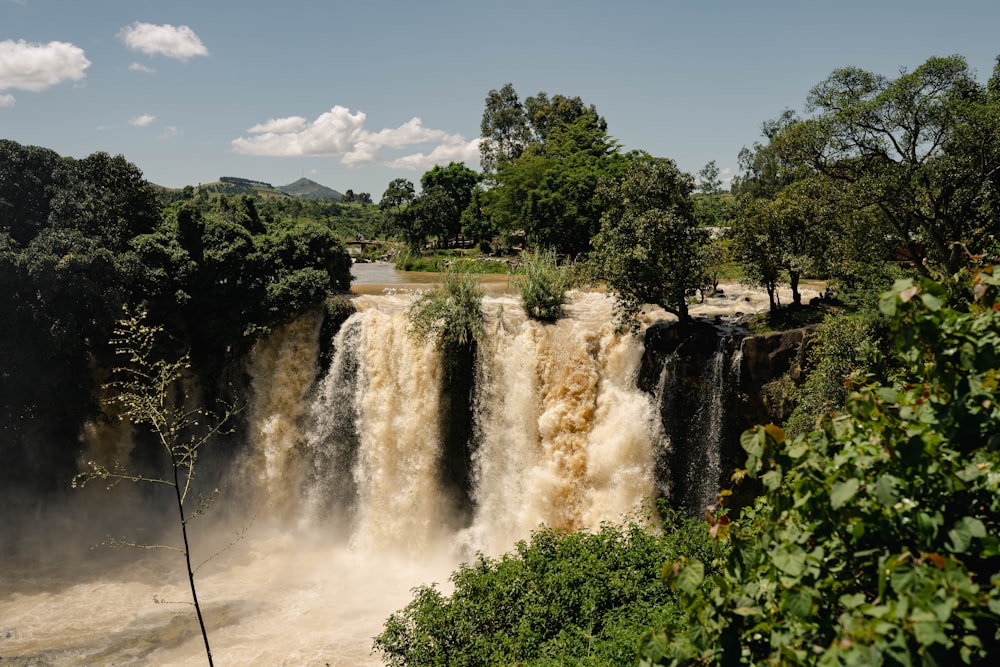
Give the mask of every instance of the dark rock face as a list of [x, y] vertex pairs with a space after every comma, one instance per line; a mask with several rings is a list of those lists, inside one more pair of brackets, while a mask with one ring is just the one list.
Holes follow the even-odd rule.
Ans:
[[[802, 382], [806, 347], [813, 326], [782, 332], [748, 336], [740, 328], [696, 320], [683, 326], [669, 321], [656, 323], [647, 328], [644, 341], [645, 349], [638, 382], [640, 388], [658, 398], [662, 426], [670, 444], [659, 456], [657, 471], [663, 493], [673, 505], [691, 514], [701, 513], [706, 503], [706, 474], [719, 479], [707, 480], [708, 488], [725, 489], [732, 471], [743, 466], [746, 457], [739, 443], [739, 435], [753, 424], [779, 422], [787, 415], [777, 414], [766, 398], [766, 385], [786, 376], [794, 383]], [[746, 485], [733, 500], [738, 506], [751, 502], [755, 491]], [[705, 464], [714, 456], [715, 467]]]
[[724, 487], [733, 470], [743, 460], [738, 438], [735, 404], [738, 399], [740, 367], [734, 364], [741, 336], [740, 331], [703, 321], [695, 321], [684, 326], [665, 322], [653, 324], [646, 331], [644, 357], [638, 385], [657, 399], [662, 427], [667, 441], [658, 458], [657, 475], [662, 493], [673, 506], [691, 515], [698, 515], [715, 502], [718, 491]]
[[742, 342], [742, 365], [741, 392], [743, 396], [742, 414], [747, 427], [757, 423], [780, 422], [788, 415], [776, 411], [775, 407], [768, 403], [763, 390], [767, 384], [786, 376], [793, 382], [799, 385], [805, 379], [803, 373], [809, 336], [816, 326], [811, 325], [797, 329], [745, 337]]

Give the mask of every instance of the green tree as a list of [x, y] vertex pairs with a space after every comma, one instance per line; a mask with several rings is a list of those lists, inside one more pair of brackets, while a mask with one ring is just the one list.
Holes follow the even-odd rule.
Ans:
[[721, 186], [720, 171], [715, 161], [711, 160], [698, 173], [697, 186], [700, 193], [707, 195], [713, 195], [721, 192]]
[[635, 664], [638, 657], [636, 636], [677, 614], [672, 591], [655, 580], [664, 560], [695, 558], [708, 562], [721, 555], [698, 519], [684, 519], [672, 513], [665, 518], [663, 531], [652, 531], [643, 523], [633, 522], [623, 526], [604, 525], [593, 532], [563, 532], [541, 528], [527, 541], [519, 542], [511, 553], [495, 559], [480, 554], [452, 574], [453, 592], [446, 596], [435, 585], [415, 588], [412, 602], [386, 620], [383, 632], [375, 640], [375, 649], [389, 666], [410, 667], [437, 665], [575, 665], [598, 666]]
[[413, 183], [407, 179], [403, 178], [398, 178], [391, 181], [384, 192], [379, 204], [381, 209], [391, 214], [398, 214], [409, 204], [415, 199], [415, 187]]
[[997, 370], [1000, 366], [1000, 281], [991, 267], [948, 287], [927, 279], [899, 281], [881, 300], [881, 311], [887, 317], [899, 371], [882, 380], [856, 372], [844, 414], [826, 415], [816, 431], [788, 442], [779, 427], [755, 427], [742, 436], [748, 467], [735, 475], [759, 479], [764, 496], [736, 522], [714, 521], [713, 534], [733, 547], [719, 574], [706, 579], [707, 590], [699, 592], [691, 585], [703, 581], [702, 565], [692, 562], [665, 567], [665, 576], [682, 595], [686, 621], [644, 637], [645, 664], [926, 665], [992, 664], [1000, 654], [1000, 438]]
[[424, 196], [432, 196], [441, 198], [438, 214], [444, 217], [437, 223], [446, 239], [454, 238], [462, 231], [462, 214], [471, 202], [473, 192], [480, 179], [478, 173], [457, 162], [452, 162], [446, 167], [436, 165], [421, 176], [421, 185]]
[[[209, 665], [213, 664], [208, 635], [197, 591], [195, 576], [198, 566], [192, 557], [189, 523], [204, 511], [218, 490], [209, 497], [199, 496], [194, 493], [195, 474], [201, 449], [215, 436], [223, 432], [233, 415], [232, 407], [224, 407], [218, 415], [189, 405], [181, 389], [183, 381], [190, 367], [186, 354], [174, 360], [160, 357], [163, 349], [162, 329], [145, 325], [143, 313], [126, 317], [120, 321], [113, 342], [124, 364], [114, 370], [112, 381], [107, 385], [120, 417], [136, 426], [148, 428], [165, 460], [164, 474], [129, 471], [121, 461], [110, 467], [90, 461], [90, 469], [73, 479], [73, 487], [82, 487], [92, 480], [103, 480], [112, 486], [124, 481], [164, 487], [170, 490], [170, 502], [176, 512], [180, 534], [177, 544], [144, 544], [123, 538], [111, 540], [112, 545], [175, 551], [183, 556], [194, 607]], [[191, 510], [191, 502], [197, 503], [198, 509]]]
[[708, 232], [696, 224], [689, 195], [694, 186], [693, 177], [678, 170], [674, 161], [637, 154], [632, 160], [622, 177], [608, 180], [601, 186], [600, 197], [605, 206], [600, 231], [593, 239], [594, 259], [598, 274], [615, 297], [622, 324], [630, 324], [644, 304], [655, 304], [674, 314], [683, 322], [689, 321], [688, 294], [702, 285], [704, 273], [700, 248], [708, 239]]
[[524, 107], [511, 83], [507, 83], [499, 90], [491, 90], [486, 97], [484, 111], [481, 122], [481, 134], [482, 140], [480, 144], [481, 164], [483, 174], [490, 178], [499, 169], [517, 159], [523, 151], [529, 140], [530, 132], [528, 128]]
[[831, 206], [832, 199], [821, 178], [807, 177], [791, 183], [771, 198], [752, 199], [746, 202], [731, 232], [734, 239], [734, 250], [743, 267], [745, 279], [749, 284], [763, 287], [767, 290], [772, 313], [777, 309], [775, 290], [783, 274], [787, 276], [791, 287], [793, 304], [801, 305], [800, 280], [806, 272], [818, 273], [838, 260], [830, 255], [837, 247], [835, 241], [837, 233], [837, 209]]
[[78, 231], [91, 238], [98, 239], [104, 247], [117, 252], [123, 251], [134, 236], [153, 231], [160, 221], [160, 205], [154, 188], [143, 179], [141, 171], [122, 156], [113, 156], [99, 151], [81, 160], [66, 160], [62, 171], [60, 187], [55, 190], [50, 201], [50, 226]]
[[910, 254], [919, 270], [926, 272], [925, 258], [953, 272], [965, 261], [966, 251], [981, 252], [996, 231], [996, 197], [1000, 157], [1000, 93], [994, 85], [997, 72], [988, 87], [977, 84], [961, 56], [931, 58], [911, 72], [904, 71], [895, 79], [851, 67], [838, 69], [811, 91], [807, 105], [816, 113], [810, 118], [787, 126], [775, 140], [780, 151], [791, 160], [806, 163], [828, 177], [846, 184], [857, 203], [874, 206], [887, 226], [894, 232], [896, 242]]
[[50, 202], [56, 188], [62, 166], [60, 156], [51, 150], [32, 146], [24, 146], [4, 138], [0, 143], [0, 233], [6, 233], [21, 246], [27, 245], [46, 224], [50, 213]]
[[559, 94], [554, 95], [550, 99], [546, 92], [540, 92], [536, 95], [528, 97], [525, 101], [525, 117], [530, 129], [531, 143], [546, 144], [552, 139], [554, 133], [561, 132], [563, 128], [579, 123], [583, 119], [582, 125], [596, 128], [601, 133], [607, 133], [607, 124], [604, 118], [598, 115], [594, 105], [586, 105], [579, 96], [569, 97]]

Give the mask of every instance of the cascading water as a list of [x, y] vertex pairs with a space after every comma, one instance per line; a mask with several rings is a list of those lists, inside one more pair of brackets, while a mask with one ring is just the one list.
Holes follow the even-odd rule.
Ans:
[[[493, 296], [486, 298], [487, 336], [476, 352], [473, 429], [469, 436], [470, 506], [461, 508], [442, 471], [442, 370], [439, 352], [409, 336], [406, 312], [413, 295], [356, 297], [357, 312], [339, 329], [329, 370], [318, 379], [319, 322], [309, 317], [280, 330], [256, 348], [249, 370], [253, 385], [244, 455], [226, 485], [244, 492], [223, 494], [219, 510], [192, 524], [202, 559], [217, 553], [197, 574], [215, 657], [220, 664], [373, 664], [370, 643], [388, 614], [408, 602], [412, 585], [443, 580], [472, 549], [498, 555], [541, 524], [566, 529], [588, 529], [642, 510], [646, 502], [664, 490], [662, 412], [677, 378], [664, 370], [661, 398], [636, 388], [644, 348], [641, 336], [616, 333], [611, 299], [599, 293], [573, 293], [564, 319], [549, 325], [527, 320], [513, 297]], [[18, 588], [0, 590], [0, 656], [53, 664], [200, 664], [200, 640], [188, 619], [152, 603], [154, 599], [185, 600], [183, 573], [178, 562], [139, 553], [76, 582], [71, 575], [20, 578]], [[250, 513], [259, 516], [245, 540], [222, 552], [231, 532]], [[703, 384], [714, 387], [725, 381], [714, 369]], [[207, 523], [215, 513], [222, 524]]]
[[690, 503], [697, 508], [705, 508], [714, 503], [720, 487], [720, 480], [722, 473], [722, 437], [724, 430], [725, 410], [725, 399], [728, 388], [726, 382], [726, 356], [724, 350], [724, 339], [720, 339], [718, 347], [706, 364], [702, 379], [702, 397], [700, 402], [701, 408], [696, 417], [699, 424], [697, 441], [698, 445], [692, 457], [690, 468], [686, 471], [688, 486], [691, 491]]
[[636, 388], [635, 381], [642, 355], [641, 341], [633, 336], [615, 333], [609, 301], [599, 294], [578, 295], [569, 309], [571, 316], [552, 325], [527, 320], [516, 306], [495, 314], [490, 327], [495, 333], [481, 350], [477, 381], [476, 414], [477, 434], [474, 455], [474, 520], [466, 535], [473, 547], [493, 553], [503, 550], [541, 524], [568, 530], [596, 527], [603, 521], [615, 521], [640, 509], [643, 502], [655, 496], [655, 411], [650, 397]]

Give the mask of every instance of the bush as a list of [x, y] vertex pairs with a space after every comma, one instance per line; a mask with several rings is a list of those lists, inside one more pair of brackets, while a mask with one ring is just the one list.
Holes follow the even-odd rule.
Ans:
[[453, 574], [454, 593], [445, 597], [433, 585], [416, 588], [413, 601], [388, 619], [374, 646], [389, 666], [448, 665], [633, 665], [638, 657], [636, 637], [646, 628], [655, 627], [677, 613], [674, 592], [657, 580], [662, 564], [669, 559], [692, 558], [713, 561], [720, 546], [710, 540], [701, 521], [671, 515], [662, 533], [652, 534], [647, 527], [634, 522], [622, 527], [604, 525], [596, 533], [565, 533], [542, 528], [527, 542], [518, 542], [514, 552], [493, 560], [481, 554]]
[[745, 475], [760, 479], [765, 491], [754, 508], [717, 535], [733, 546], [722, 572], [708, 579], [707, 593], [690, 592], [690, 567], [677, 566], [686, 622], [645, 635], [643, 664], [922, 665], [995, 664], [1000, 656], [1000, 298], [1000, 279], [985, 269], [963, 288], [974, 298], [957, 308], [948, 307], [945, 288], [929, 280], [900, 282], [881, 299], [901, 371], [889, 382], [876, 382], [858, 372], [852, 377], [856, 390], [846, 400], [846, 414], [825, 417], [817, 431], [789, 442], [779, 427], [753, 428], [741, 438], [748, 457]]
[[828, 316], [810, 335], [808, 341], [807, 363], [809, 367], [806, 379], [798, 393], [796, 406], [784, 426], [791, 436], [807, 433], [813, 429], [819, 417], [825, 413], [842, 410], [848, 393], [846, 380], [856, 370], [867, 364], [866, 351], [884, 336], [876, 319], [867, 313]]
[[523, 263], [515, 279], [515, 285], [519, 291], [524, 309], [529, 317], [537, 320], [552, 322], [562, 317], [562, 308], [566, 300], [565, 294], [568, 284], [568, 280], [557, 264], [554, 251], [545, 252], [537, 250], [525, 255]]
[[442, 283], [439, 287], [424, 295], [412, 305], [409, 311], [411, 334], [422, 340], [433, 338], [439, 350], [448, 350], [468, 345], [482, 338], [485, 332], [481, 305], [483, 293], [472, 275], [450, 271], [444, 274]]

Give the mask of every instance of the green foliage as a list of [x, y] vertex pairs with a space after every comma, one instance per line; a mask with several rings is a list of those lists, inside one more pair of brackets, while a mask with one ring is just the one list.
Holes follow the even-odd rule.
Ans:
[[704, 595], [689, 595], [682, 585], [683, 566], [670, 576], [682, 597], [687, 625], [675, 624], [644, 637], [644, 664], [923, 665], [993, 664], [1000, 655], [1000, 386], [1000, 279], [987, 268], [956, 290], [969, 296], [960, 301], [942, 285], [928, 280], [899, 282], [881, 301], [881, 311], [887, 316], [900, 369], [889, 383], [854, 374], [856, 390], [846, 400], [846, 414], [826, 416], [816, 431], [788, 442], [778, 427], [754, 428], [742, 435], [748, 469], [737, 473], [759, 479], [765, 490], [755, 507], [718, 535], [733, 546], [722, 573], [710, 578]]
[[490, 185], [475, 197], [475, 208], [466, 213], [465, 223], [479, 243], [498, 235], [503, 236], [523, 231], [528, 242], [537, 246], [554, 248], [558, 253], [575, 255], [589, 251], [589, 241], [600, 227], [601, 206], [595, 194], [602, 178], [618, 173], [624, 164], [616, 143], [607, 133], [607, 124], [592, 105], [587, 107], [579, 97], [549, 96], [543, 91], [521, 104], [511, 85], [507, 84], [501, 91], [490, 91], [482, 124], [484, 141], [480, 144], [485, 181]]
[[452, 162], [444, 168], [438, 164], [421, 176], [422, 198], [434, 192], [444, 200], [441, 209], [442, 219], [438, 221], [442, 236], [446, 239], [454, 238], [462, 231], [462, 214], [469, 205], [472, 198], [472, 194], [480, 179], [479, 174], [458, 162]]
[[515, 284], [521, 296], [522, 305], [530, 318], [548, 322], [558, 320], [562, 315], [562, 307], [566, 300], [566, 292], [568, 281], [566, 273], [559, 268], [553, 251], [544, 252], [539, 249], [525, 255], [515, 280]]
[[823, 414], [842, 410], [848, 393], [849, 378], [868, 363], [870, 354], [877, 349], [877, 343], [885, 335], [872, 313], [863, 312], [828, 316], [808, 337], [806, 379], [798, 393], [796, 406], [785, 425], [786, 430], [792, 436], [812, 431], [817, 421]]
[[0, 453], [7, 462], [2, 481], [58, 486], [75, 472], [79, 429], [83, 420], [96, 414], [94, 368], [109, 368], [115, 361], [108, 342], [123, 304], [149, 312], [150, 325], [159, 326], [189, 347], [194, 370], [211, 394], [229, 364], [235, 364], [263, 331], [325, 301], [326, 297], [349, 288], [350, 260], [328, 219], [336, 202], [305, 202], [293, 209], [288, 197], [268, 202], [245, 195], [216, 198], [214, 205], [191, 198], [163, 210], [155, 189], [124, 157], [98, 153], [79, 160], [61, 158], [53, 152], [2, 140], [0, 148], [0, 302], [6, 326], [0, 330], [0, 347], [5, 365], [0, 377]]
[[689, 196], [693, 186], [693, 178], [679, 171], [672, 160], [635, 155], [624, 175], [604, 182], [600, 194], [604, 207], [601, 230], [593, 239], [594, 261], [598, 274], [615, 297], [622, 324], [629, 326], [644, 303], [657, 304], [683, 321], [688, 319], [688, 292], [702, 286], [705, 274], [700, 248], [708, 239], [708, 232], [695, 222]]
[[[193, 562], [189, 537], [189, 523], [205, 511], [217, 493], [217, 489], [208, 497], [194, 497], [193, 486], [197, 464], [202, 448], [217, 434], [224, 432], [234, 413], [233, 407], [224, 407], [221, 413], [212, 413], [197, 407], [192, 407], [183, 392], [183, 383], [190, 369], [189, 356], [175, 356], [168, 341], [163, 340], [163, 328], [146, 324], [146, 312], [135, 315], [127, 314], [117, 325], [113, 342], [122, 364], [113, 370], [111, 381], [105, 386], [111, 397], [109, 402], [120, 419], [148, 430], [166, 463], [161, 474], [129, 471], [124, 462], [116, 461], [111, 468], [102, 463], [88, 462], [90, 469], [77, 475], [72, 482], [73, 487], [84, 487], [89, 481], [102, 480], [110, 488], [121, 482], [144, 483], [170, 489], [170, 502], [176, 511], [181, 537], [180, 545], [138, 543], [125, 538], [111, 538], [110, 545], [147, 549], [164, 549], [177, 552], [184, 556], [188, 581], [209, 665], [213, 664], [208, 635], [198, 597], [194, 573], [198, 568]], [[195, 511], [189, 510], [192, 500], [199, 506]]]
[[421, 340], [432, 339], [439, 350], [446, 351], [470, 345], [484, 336], [485, 329], [481, 306], [483, 294], [472, 274], [450, 271], [443, 273], [443, 280], [440, 286], [420, 297], [409, 309], [410, 334]]
[[880, 227], [890, 232], [895, 243], [911, 257], [917, 270], [925, 271], [924, 258], [954, 273], [965, 260], [966, 249], [982, 252], [995, 228], [1000, 140], [1000, 94], [996, 87], [997, 70], [987, 87], [978, 84], [961, 56], [932, 57], [912, 71], [903, 71], [894, 79], [852, 67], [839, 68], [812, 90], [807, 101], [815, 115], [787, 126], [775, 139], [776, 148], [789, 160], [806, 165], [845, 188], [852, 208], [876, 207]]
[[[451, 575], [454, 592], [446, 597], [434, 586], [417, 587], [410, 605], [390, 616], [374, 645], [387, 665], [414, 667], [425, 665], [633, 665], [638, 657], [636, 635], [677, 615], [674, 592], [657, 581], [662, 564], [667, 560], [692, 559], [707, 563], [708, 575], [715, 571], [711, 563], [720, 556], [719, 545], [710, 540], [702, 521], [670, 515], [662, 532], [652, 532], [648, 526], [632, 523], [621, 527], [604, 524], [598, 532], [564, 533], [545, 528], [535, 532], [529, 542], [519, 542], [513, 552], [496, 559], [480, 555]], [[691, 590], [697, 590], [698, 582], [691, 581]]]

